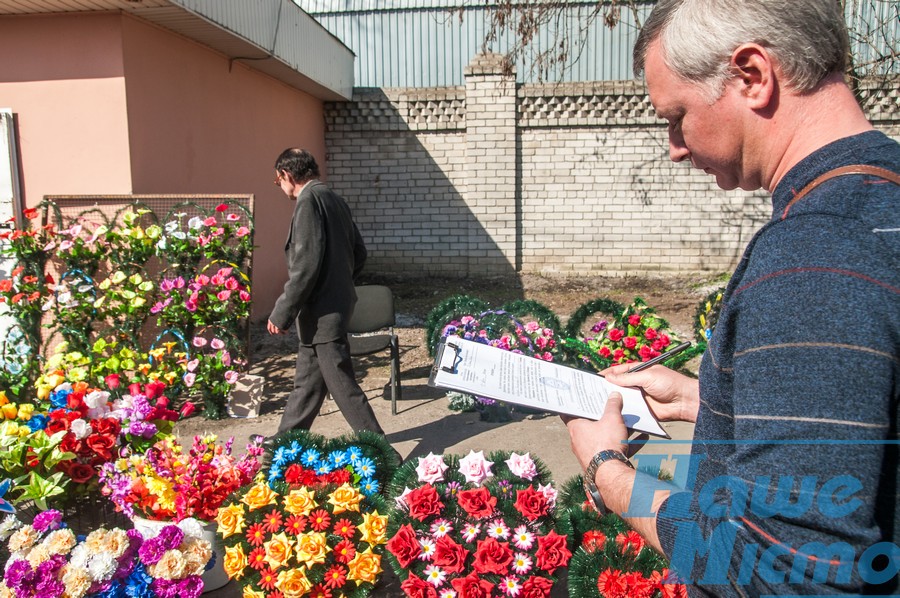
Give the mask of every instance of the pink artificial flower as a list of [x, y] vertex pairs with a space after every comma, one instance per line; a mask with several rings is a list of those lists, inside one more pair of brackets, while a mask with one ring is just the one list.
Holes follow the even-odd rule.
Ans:
[[526, 480], [531, 481], [537, 474], [536, 465], [529, 453], [522, 455], [513, 452], [505, 462], [513, 474]]
[[238, 381], [239, 375], [235, 370], [230, 370], [225, 372], [224, 376], [225, 380], [228, 384], [233, 385]]
[[217, 299], [224, 302], [228, 300], [229, 299], [231, 295], [231, 291], [226, 289], [221, 291], [216, 295]]
[[231, 291], [235, 291], [240, 288], [240, 284], [235, 277], [230, 277], [225, 280], [224, 284], [225, 288]]
[[194, 338], [192, 341], [193, 346], [199, 348], [206, 346], [209, 342], [204, 338], [199, 336]]
[[535, 321], [527, 322], [524, 327], [526, 331], [530, 334], [534, 333], [541, 329], [539, 323]]
[[467, 456], [459, 460], [459, 470], [465, 477], [467, 483], [473, 483], [478, 486], [486, 479], [493, 476], [491, 469], [493, 463], [485, 459], [483, 451], [475, 452], [471, 450]]
[[418, 458], [418, 465], [416, 469], [419, 481], [425, 483], [433, 484], [437, 482], [444, 481], [444, 473], [448, 468], [441, 455], [435, 455], [430, 452], [427, 456]]
[[239, 297], [242, 301], [246, 302], [250, 302], [251, 296], [249, 292], [245, 290], [240, 290], [239, 293]]
[[248, 235], [249, 235], [250, 231], [246, 226], [240, 226], [234, 234], [238, 237], [242, 237]]
[[204, 225], [208, 227], [216, 225], [216, 219], [213, 217], [207, 217], [203, 222]]
[[224, 348], [225, 347], [225, 343], [220, 339], [216, 337], [212, 339], [210, 343], [210, 347], [215, 350], [219, 350]]
[[240, 220], [240, 216], [237, 214], [231, 213], [226, 216], [226, 221], [231, 222], [235, 222], [239, 220]]
[[187, 363], [187, 368], [188, 372], [194, 372], [197, 368], [199, 365], [199, 359], [193, 359]]
[[189, 388], [193, 386], [196, 380], [196, 374], [189, 372], [184, 375], [183, 378], [185, 385]]

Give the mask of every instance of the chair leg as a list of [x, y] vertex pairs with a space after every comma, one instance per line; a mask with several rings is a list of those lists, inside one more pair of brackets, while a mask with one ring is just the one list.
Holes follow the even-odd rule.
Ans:
[[400, 398], [401, 391], [400, 380], [399, 340], [395, 334], [391, 340], [390, 348], [391, 352], [391, 383], [392, 405], [392, 415], [397, 415], [397, 402]]

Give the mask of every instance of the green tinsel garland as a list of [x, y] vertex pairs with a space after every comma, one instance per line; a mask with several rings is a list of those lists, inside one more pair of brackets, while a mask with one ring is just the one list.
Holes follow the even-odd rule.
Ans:
[[[597, 581], [600, 574], [610, 568], [625, 571], [641, 571], [646, 578], [654, 571], [660, 571], [668, 566], [668, 561], [648, 546], [637, 555], [622, 552], [614, 540], [617, 535], [632, 530], [620, 516], [611, 513], [602, 516], [586, 503], [581, 474], [570, 479], [561, 487], [557, 504], [559, 509], [565, 509], [571, 525], [576, 548], [569, 563], [568, 584], [568, 593], [571, 598], [602, 598], [597, 587]], [[603, 546], [590, 552], [583, 546], [584, 535], [591, 531], [601, 531], [607, 539]]]

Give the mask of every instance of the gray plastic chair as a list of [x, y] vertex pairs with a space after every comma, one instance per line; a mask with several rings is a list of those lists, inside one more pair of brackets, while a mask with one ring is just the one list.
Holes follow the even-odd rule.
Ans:
[[391, 390], [392, 414], [397, 415], [396, 403], [401, 397], [399, 346], [398, 336], [394, 332], [395, 316], [392, 292], [388, 287], [376, 285], [355, 286], [358, 300], [348, 326], [350, 351], [352, 356], [359, 356], [377, 353], [389, 348], [391, 361]]

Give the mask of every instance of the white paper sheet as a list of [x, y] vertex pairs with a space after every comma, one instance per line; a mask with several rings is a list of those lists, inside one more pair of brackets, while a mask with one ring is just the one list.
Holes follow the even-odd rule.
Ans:
[[449, 337], [437, 359], [432, 379], [433, 385], [542, 410], [597, 420], [602, 416], [610, 392], [619, 391], [623, 397], [623, 414], [626, 426], [631, 429], [659, 436], [668, 437], [650, 411], [639, 389], [622, 387], [610, 383], [594, 373], [580, 370], [463, 339]]

